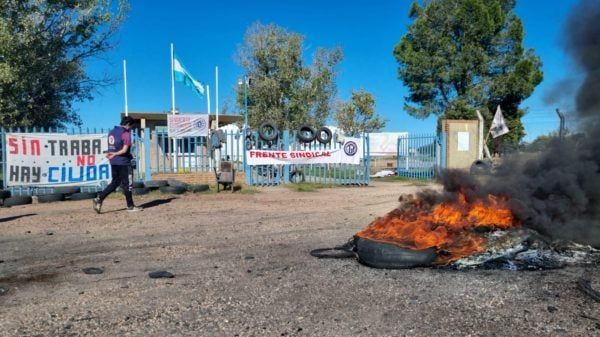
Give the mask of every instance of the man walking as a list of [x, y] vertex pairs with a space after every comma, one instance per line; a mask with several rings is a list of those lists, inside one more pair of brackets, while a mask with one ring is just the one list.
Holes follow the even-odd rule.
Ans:
[[108, 152], [106, 156], [110, 161], [111, 167], [112, 181], [93, 201], [93, 208], [100, 215], [103, 201], [108, 195], [116, 190], [120, 185], [127, 201], [127, 211], [132, 212], [143, 210], [142, 208], [134, 205], [132, 194], [132, 156], [130, 152], [132, 143], [130, 131], [134, 124], [134, 118], [127, 116], [122, 118], [121, 123], [110, 131], [108, 137]]

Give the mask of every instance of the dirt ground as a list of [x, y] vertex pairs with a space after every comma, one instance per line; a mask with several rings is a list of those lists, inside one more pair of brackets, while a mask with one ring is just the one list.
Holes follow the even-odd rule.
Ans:
[[[361, 265], [354, 260], [319, 260], [308, 255], [311, 249], [342, 244], [376, 217], [396, 207], [398, 195], [424, 188], [404, 183], [376, 183], [368, 187], [322, 189], [315, 192], [297, 192], [281, 187], [265, 188], [254, 194], [229, 193], [186, 195], [173, 197], [156, 195], [137, 198], [137, 203], [146, 207], [142, 213], [123, 212], [124, 201], [119, 198], [107, 199], [102, 215], [93, 213], [90, 200], [22, 206], [0, 210], [0, 286], [9, 290], [0, 297], [0, 336], [426, 336], [600, 336], [600, 305], [576, 289], [576, 280], [585, 270], [598, 287], [600, 276], [599, 269], [573, 267], [559, 270], [528, 272], [497, 270], [456, 271], [425, 268], [406, 270], [377, 270]], [[177, 276], [171, 279], [149, 279], [148, 272], [166, 269]], [[84, 267], [101, 267], [106, 271], [98, 276], [82, 273]]]

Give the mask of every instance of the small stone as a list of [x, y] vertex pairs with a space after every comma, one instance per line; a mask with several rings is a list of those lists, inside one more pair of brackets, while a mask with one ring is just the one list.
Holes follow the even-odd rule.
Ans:
[[157, 278], [174, 278], [175, 276], [171, 273], [167, 271], [155, 271], [149, 273], [149, 277], [152, 278], [156, 279]]
[[97, 274], [101, 274], [105, 271], [101, 268], [93, 267], [89, 267], [87, 268], [83, 268], [82, 270], [85, 274], [92, 275]]
[[52, 235], [55, 233], [52, 231], [46, 231], [45, 234], [48, 235]]
[[600, 322], [596, 322], [598, 323], [595, 323], [595, 328], [599, 330], [600, 330]]
[[120, 263], [120, 260], [115, 260], [112, 262], [116, 264]]
[[249, 269], [248, 268], [247, 273], [251, 273], [253, 272]]
[[29, 230], [25, 232], [27, 233], [25, 234], [30, 234], [32, 232]]
[[2, 296], [6, 294], [7, 292], [8, 294], [9, 289], [4, 287], [1, 287], [0, 285], [0, 296]]
[[4, 260], [0, 260], [0, 263], [4, 263], [5, 261]]
[[77, 294], [82, 295], [86, 292], [82, 291], [81, 291]]
[[558, 309], [556, 307], [552, 306], [548, 306], [547, 308], [548, 312], [552, 313], [557, 311]]
[[297, 329], [298, 332], [300, 332], [304, 329], [300, 327], [300, 328]]
[[243, 258], [246, 260], [251, 260], [255, 259], [255, 257], [250, 255], [246, 256]]

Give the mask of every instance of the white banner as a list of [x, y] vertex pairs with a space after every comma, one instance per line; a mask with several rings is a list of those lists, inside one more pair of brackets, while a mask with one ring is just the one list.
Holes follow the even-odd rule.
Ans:
[[168, 115], [168, 136], [176, 138], [183, 137], [189, 137], [208, 136], [208, 114], [203, 114], [201, 115]]
[[247, 150], [246, 155], [248, 165], [266, 165], [289, 164], [322, 164], [326, 163], [337, 164], [351, 164], [358, 165], [363, 157], [363, 142], [362, 138], [349, 138], [347, 137], [342, 147], [338, 149], [299, 151], [283, 151], [261, 150]]
[[102, 182], [110, 182], [111, 178], [110, 163], [103, 152], [108, 151], [107, 134], [81, 135], [52, 134], [36, 133], [6, 133], [5, 137], [6, 145], [6, 170], [3, 175], [7, 186], [31, 186], [46, 187], [76, 185], [98, 185]]

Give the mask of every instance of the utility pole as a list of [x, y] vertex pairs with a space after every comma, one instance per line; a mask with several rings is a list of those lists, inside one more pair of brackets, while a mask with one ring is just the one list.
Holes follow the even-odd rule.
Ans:
[[564, 139], [565, 133], [565, 118], [564, 113], [562, 113], [557, 107], [556, 111], [558, 115], [560, 120], [559, 133], [559, 137], [561, 140]]

